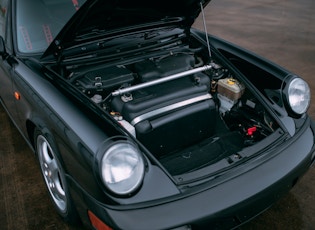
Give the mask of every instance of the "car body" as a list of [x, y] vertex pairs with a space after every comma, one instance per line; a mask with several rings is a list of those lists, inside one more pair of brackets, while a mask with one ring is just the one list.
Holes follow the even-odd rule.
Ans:
[[239, 226], [262, 212], [292, 188], [314, 162], [314, 123], [306, 113], [310, 102], [310, 90], [306, 82], [296, 75], [269, 61], [235, 45], [190, 27], [209, 1], [180, 0], [151, 2], [144, 1], [106, 0], [39, 0], [35, 3], [29, 0], [5, 0], [1, 2], [0, 77], [0, 99], [3, 106], [37, 157], [43, 177], [53, 204], [61, 217], [72, 224], [82, 223], [92, 229], [229, 229]]

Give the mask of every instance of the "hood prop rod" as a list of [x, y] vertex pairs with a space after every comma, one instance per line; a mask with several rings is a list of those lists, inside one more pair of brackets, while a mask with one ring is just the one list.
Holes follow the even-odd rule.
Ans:
[[116, 90], [110, 95], [114, 96], [122, 95], [126, 93], [127, 93], [144, 88], [159, 84], [173, 80], [183, 77], [200, 72], [208, 70], [214, 67], [211, 64], [209, 65], [204, 65], [204, 66], [189, 70], [175, 74], [165, 77], [159, 79], [144, 83], [132, 86], [129, 87]]
[[207, 45], [209, 56], [210, 59], [212, 56], [211, 51], [210, 44], [209, 40], [208, 35], [206, 24], [205, 16], [204, 12], [204, 8], [202, 4], [202, 2], [200, 2], [200, 6], [202, 15], [202, 18], [204, 29], [205, 34], [206, 38]]

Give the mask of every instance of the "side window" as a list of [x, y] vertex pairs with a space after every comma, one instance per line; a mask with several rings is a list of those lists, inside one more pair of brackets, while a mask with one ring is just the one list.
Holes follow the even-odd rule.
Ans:
[[82, 4], [82, 0], [20, 0], [16, 2], [16, 18], [17, 40], [17, 47], [19, 52], [24, 53], [37, 53], [44, 52], [63, 27], [73, 15], [80, 7]]
[[[5, 40], [7, 46], [7, 50], [8, 52], [12, 51], [12, 27], [7, 25], [11, 25], [12, 25], [11, 20], [11, 12], [7, 12], [6, 18], [7, 22], [6, 23], [7, 27], [6, 25], [5, 31], [6, 35]], [[11, 10], [11, 5], [9, 2], [7, 9]]]
[[5, 38], [6, 32], [6, 18], [8, 6], [8, 0], [0, 0], [0, 37], [1, 35], [4, 39]]

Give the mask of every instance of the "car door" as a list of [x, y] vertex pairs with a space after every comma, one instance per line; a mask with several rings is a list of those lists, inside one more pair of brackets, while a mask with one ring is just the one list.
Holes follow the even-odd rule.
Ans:
[[3, 49], [2, 52], [2, 58], [0, 58], [0, 95], [1, 101], [10, 116], [14, 119], [15, 115], [15, 103], [13, 89], [13, 84], [12, 77], [14, 70], [14, 62], [12, 58], [12, 39], [11, 16], [11, 11], [10, 13], [11, 6], [10, 1], [6, 0], [0, 0], [0, 31], [1, 41]]
[[18, 67], [22, 64], [14, 55], [13, 48], [12, 31], [13, 33], [12, 24], [12, 6], [11, 8], [12, 1], [6, 0], [0, 0], [0, 30], [1, 48], [2, 46], [0, 61], [0, 100], [2, 104], [14, 123], [21, 132], [26, 135], [25, 117], [22, 115], [27, 113], [30, 108], [25, 105], [27, 104], [25, 100], [22, 100], [21, 92], [17, 88], [16, 80], [20, 79], [17, 74], [16, 69]]

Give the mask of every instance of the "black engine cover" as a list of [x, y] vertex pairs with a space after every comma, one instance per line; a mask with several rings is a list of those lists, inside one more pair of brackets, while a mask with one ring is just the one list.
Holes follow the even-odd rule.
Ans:
[[179, 149], [198, 142], [213, 135], [215, 130], [214, 120], [215, 122], [215, 107], [213, 99], [209, 99], [183, 108], [155, 118], [143, 120], [135, 125], [136, 133], [137, 137], [151, 152], [157, 156], [161, 156], [168, 153], [179, 150]]
[[115, 111], [120, 113], [124, 119], [131, 123], [135, 128], [137, 138], [153, 153], [158, 156], [174, 151], [213, 135], [215, 128], [214, 122], [215, 118], [215, 104], [209, 93], [210, 81], [209, 77], [202, 73], [188, 76], [161, 84], [152, 86], [132, 92], [131, 94], [114, 97], [112, 101], [112, 107]]

